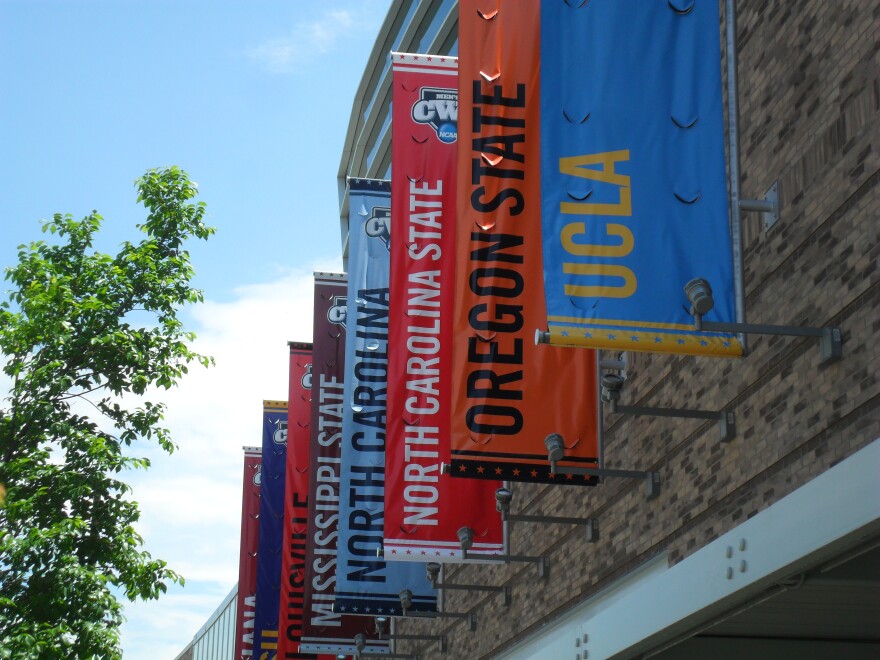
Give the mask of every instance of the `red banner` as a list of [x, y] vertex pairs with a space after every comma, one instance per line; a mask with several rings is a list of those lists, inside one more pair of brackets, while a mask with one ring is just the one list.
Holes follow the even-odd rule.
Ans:
[[[305, 591], [300, 651], [315, 653], [355, 653], [354, 636], [362, 632], [371, 638], [374, 629], [373, 618], [337, 614], [334, 610], [337, 558], [342, 427], [344, 400], [344, 367], [347, 305], [347, 283], [345, 275], [315, 273], [314, 323], [312, 357], [312, 402], [309, 426], [308, 513], [305, 565]], [[364, 652], [388, 652], [388, 642], [369, 640]]]
[[317, 658], [315, 654], [299, 652], [299, 645], [303, 630], [303, 608], [306, 568], [307, 525], [308, 519], [309, 453], [311, 407], [312, 361], [312, 343], [290, 342], [287, 452], [284, 530], [284, 551], [281, 558], [281, 588], [277, 658]]
[[261, 447], [244, 447], [243, 485], [240, 552], [234, 657], [238, 660], [249, 659], [253, 656], [254, 646], [254, 632], [256, 608], [257, 558], [259, 535], [259, 516], [261, 471]]
[[495, 507], [494, 491], [501, 486], [501, 481], [453, 480], [441, 473], [441, 464], [451, 462], [449, 443], [452, 333], [455, 233], [457, 125], [458, 119], [457, 58], [451, 57], [392, 53], [393, 73], [392, 160], [394, 164], [392, 179], [391, 301], [389, 306], [387, 435], [386, 452], [384, 550], [385, 559], [414, 561], [461, 560], [457, 529], [470, 526], [477, 534], [469, 556], [504, 553], [503, 525]]
[[534, 345], [535, 331], [546, 324], [542, 258], [539, 120], [540, 86], [539, 50], [540, 2], [503, 3], [499, 0], [462, 0], [459, 4], [459, 111], [458, 190], [454, 330], [452, 409], [452, 475], [537, 482], [593, 484], [595, 478], [551, 475], [544, 440], [551, 432], [563, 435], [567, 454], [561, 466], [595, 466], [598, 459], [596, 354], [575, 354], [562, 348]]

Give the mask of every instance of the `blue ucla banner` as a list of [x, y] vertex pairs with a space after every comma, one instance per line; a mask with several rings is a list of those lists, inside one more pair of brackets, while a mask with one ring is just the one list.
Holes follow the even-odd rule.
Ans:
[[735, 322], [732, 248], [729, 230], [723, 123], [718, 2], [714, 0], [671, 0], [662, 3], [637, 0], [593, 0], [585, 3], [541, 2], [541, 175], [545, 288], [549, 335], [551, 344], [691, 354], [739, 356], [743, 349], [734, 334], [696, 331], [684, 286], [699, 277], [709, 281], [716, 302], [706, 321]]
[[262, 465], [259, 518], [259, 541], [257, 557], [257, 583], [254, 630], [254, 656], [270, 660], [275, 657], [278, 642], [281, 577], [281, 558], [283, 547], [283, 529], [284, 521], [288, 408], [286, 401], [273, 401], [263, 400]]
[[400, 592], [408, 588], [413, 594], [411, 611], [436, 611], [436, 597], [425, 576], [424, 565], [406, 562], [387, 562], [380, 556], [384, 529], [385, 470], [389, 299], [390, 283], [390, 184], [386, 181], [350, 179], [349, 184], [349, 265], [347, 331], [346, 335], [342, 462], [339, 497], [339, 536], [335, 609], [342, 613], [401, 615]]

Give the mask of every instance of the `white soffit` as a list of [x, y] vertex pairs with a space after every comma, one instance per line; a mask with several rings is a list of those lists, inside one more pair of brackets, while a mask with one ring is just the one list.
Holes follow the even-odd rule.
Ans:
[[877, 532], [880, 527], [880, 439], [875, 441], [660, 575], [651, 575], [621, 598], [582, 623], [577, 634], [567, 639], [572, 657], [597, 658], [633, 657], [671, 640], [754, 596], [788, 576], [833, 556]]

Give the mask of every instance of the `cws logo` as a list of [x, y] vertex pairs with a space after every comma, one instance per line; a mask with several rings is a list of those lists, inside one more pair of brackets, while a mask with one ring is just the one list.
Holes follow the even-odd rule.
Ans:
[[374, 207], [371, 215], [366, 221], [364, 225], [365, 232], [370, 238], [380, 238], [389, 252], [390, 250], [390, 208], [384, 207]]
[[287, 445], [288, 422], [283, 420], [276, 420], [274, 423], [276, 427], [272, 437], [273, 442], [278, 445]]
[[332, 300], [333, 304], [328, 310], [327, 314], [327, 318], [329, 322], [336, 325], [340, 325], [344, 328], [346, 328], [347, 305], [347, 295], [341, 296], [334, 296]]
[[412, 109], [412, 118], [417, 123], [430, 125], [435, 131], [440, 141], [449, 144], [455, 142], [457, 137], [458, 93], [456, 89], [447, 89], [424, 87], [420, 89], [420, 98], [414, 105]]

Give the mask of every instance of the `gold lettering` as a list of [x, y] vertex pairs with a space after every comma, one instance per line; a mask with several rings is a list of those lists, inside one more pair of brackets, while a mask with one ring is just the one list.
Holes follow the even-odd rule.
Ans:
[[637, 283], [636, 276], [629, 268], [622, 266], [599, 264], [585, 264], [563, 263], [563, 273], [586, 276], [611, 277], [623, 279], [622, 286], [594, 285], [579, 285], [565, 284], [565, 295], [580, 297], [592, 297], [623, 298], [631, 296], [636, 291]]
[[[561, 173], [619, 186], [619, 202], [615, 204], [609, 203], [574, 202], [560, 202], [560, 212], [568, 214], [576, 214], [618, 216], [628, 216], [632, 214], [630, 177], [616, 172], [615, 167], [616, 161], [629, 161], [629, 149], [570, 157], [560, 158], [559, 167]], [[595, 165], [601, 165], [601, 169], [594, 168]]]
[[579, 234], [585, 234], [586, 228], [584, 223], [574, 222], [567, 225], [563, 228], [561, 237], [562, 245], [570, 254], [582, 256], [615, 257], [623, 257], [628, 255], [634, 247], [634, 238], [632, 233], [625, 225], [610, 223], [606, 225], [606, 235], [619, 237], [620, 241], [617, 245], [605, 244], [596, 245], [592, 244], [575, 242], [574, 237]]

